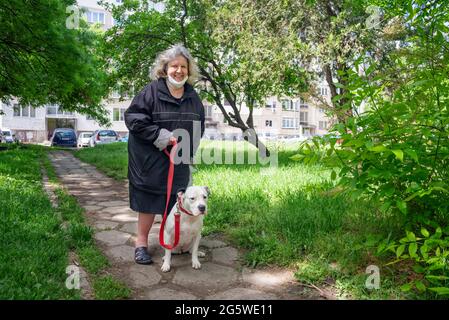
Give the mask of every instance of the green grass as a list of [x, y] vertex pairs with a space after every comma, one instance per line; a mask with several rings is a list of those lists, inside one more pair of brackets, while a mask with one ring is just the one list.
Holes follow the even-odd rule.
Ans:
[[[66, 268], [69, 263], [69, 251], [75, 251], [83, 268], [89, 273], [92, 280], [95, 299], [122, 299], [130, 297], [130, 289], [106, 273], [110, 263], [96, 247], [92, 237], [93, 231], [85, 222], [82, 209], [74, 197], [70, 196], [63, 188], [56, 188], [58, 207], [53, 208], [42, 185], [41, 165], [45, 168], [50, 181], [57, 184], [57, 176], [47, 156], [48, 148], [36, 146], [14, 144], [7, 146], [7, 150], [0, 151], [0, 217], [2, 221], [0, 225], [0, 299], [80, 299], [80, 291], [66, 289], [65, 282], [67, 278]], [[65, 228], [61, 226], [64, 220]]]
[[131, 293], [130, 289], [128, 288], [122, 283], [116, 280], [113, 276], [109, 275], [103, 275], [105, 276], [98, 277], [94, 279], [93, 284], [94, 291], [96, 292], [96, 298], [102, 300], [108, 300], [125, 299], [129, 297]]
[[[256, 164], [198, 164], [193, 177], [195, 185], [207, 185], [210, 189], [209, 214], [205, 219], [204, 234], [221, 232], [232, 242], [245, 250], [245, 261], [248, 266], [267, 265], [277, 265], [296, 268], [296, 277], [299, 281], [319, 286], [332, 279], [341, 297], [364, 299], [392, 299], [415, 298], [409, 294], [402, 293], [399, 288], [406, 280], [397, 269], [383, 267], [390, 257], [376, 257], [375, 240], [397, 235], [403, 222], [400, 217], [380, 213], [376, 204], [369, 201], [352, 201], [346, 194], [336, 192], [330, 178], [330, 172], [318, 166], [306, 166], [288, 159], [296, 152], [294, 148], [271, 146], [270, 150], [278, 154], [278, 166], [273, 168]], [[91, 163], [108, 175], [117, 179], [125, 179], [127, 167], [127, 143], [117, 143], [78, 151], [74, 154], [84, 161]], [[227, 153], [235, 159], [239, 153], [246, 159], [257, 151], [246, 143], [217, 142], [203, 141], [197, 154], [212, 156]], [[372, 264], [379, 266], [381, 273], [381, 289], [371, 291], [365, 288], [366, 268]]]
[[65, 271], [68, 260], [68, 248], [64, 232], [60, 226], [60, 222], [41, 184], [40, 160], [45, 155], [43, 148], [35, 147], [14, 147], [9, 150], [0, 151], [0, 216], [1, 220], [0, 229], [0, 299], [79, 299], [77, 291], [66, 289], [65, 282], [67, 275]]

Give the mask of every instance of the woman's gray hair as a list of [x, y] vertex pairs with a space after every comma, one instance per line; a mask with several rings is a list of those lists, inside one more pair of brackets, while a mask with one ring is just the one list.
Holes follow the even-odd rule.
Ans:
[[153, 66], [151, 73], [151, 79], [167, 78], [167, 67], [168, 63], [174, 59], [179, 56], [183, 56], [187, 60], [188, 64], [188, 75], [189, 77], [187, 81], [192, 86], [199, 77], [199, 72], [197, 64], [188, 50], [181, 44], [175, 44], [168, 49], [160, 53], [157, 57]]

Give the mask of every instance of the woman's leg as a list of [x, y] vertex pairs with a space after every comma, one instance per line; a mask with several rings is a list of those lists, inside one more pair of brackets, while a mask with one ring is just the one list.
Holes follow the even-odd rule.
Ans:
[[147, 247], [148, 245], [148, 236], [154, 221], [155, 215], [156, 214], [143, 213], [139, 213], [138, 216], [137, 233], [136, 248], [141, 247]]

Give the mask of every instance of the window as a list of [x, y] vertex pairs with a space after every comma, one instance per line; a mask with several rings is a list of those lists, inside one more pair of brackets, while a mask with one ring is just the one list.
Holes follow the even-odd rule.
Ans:
[[29, 106], [21, 106], [18, 104], [14, 104], [13, 107], [13, 116], [16, 117], [35, 117], [35, 110], [33, 107]]
[[300, 98], [299, 102], [300, 106], [300, 108], [304, 108], [306, 109], [308, 108], [308, 104], [307, 103], [304, 99]]
[[124, 121], [124, 112], [127, 110], [124, 108], [114, 108], [113, 111], [113, 121]]
[[209, 105], [205, 107], [205, 117], [208, 118], [212, 118], [212, 107], [213, 106]]
[[96, 120], [90, 115], [86, 115], [86, 120]]
[[55, 115], [57, 112], [57, 108], [58, 110], [57, 106], [51, 105], [53, 106], [47, 106], [47, 115]]
[[266, 120], [266, 126], [268, 127], [272, 127], [272, 120]]
[[326, 130], [328, 125], [327, 121], [319, 121], [319, 129], [322, 130]]
[[303, 123], [307, 123], [308, 121], [308, 112], [300, 112], [300, 122]]
[[23, 107], [22, 108], [22, 115], [20, 116], [25, 117], [29, 117], [29, 107], [27, 106]]
[[56, 105], [49, 105], [51, 106], [47, 106], [47, 115], [73, 115], [73, 112], [65, 111], [64, 111]]
[[297, 123], [296, 119], [292, 118], [283, 118], [282, 121], [282, 128], [297, 128], [296, 121]]
[[282, 109], [285, 110], [293, 110], [293, 104], [291, 100], [287, 99], [283, 99], [282, 101], [281, 99]]
[[275, 109], [276, 107], [276, 101], [271, 101], [273, 102], [267, 101], [265, 107], [266, 108]]
[[118, 99], [120, 98], [120, 94], [119, 94], [118, 90], [113, 90], [110, 95], [111, 98]]
[[324, 109], [323, 108], [319, 108], [319, 113], [324, 113]]
[[105, 24], [105, 17], [104, 13], [100, 12], [91, 11], [87, 11], [86, 14], [87, 21], [90, 23], [96, 23]]
[[20, 106], [18, 104], [14, 104], [13, 107], [13, 116], [20, 117], [21, 111], [20, 113], [21, 109]]
[[319, 90], [319, 94], [322, 96], [326, 96], [328, 95], [328, 91], [326, 87], [320, 87]]

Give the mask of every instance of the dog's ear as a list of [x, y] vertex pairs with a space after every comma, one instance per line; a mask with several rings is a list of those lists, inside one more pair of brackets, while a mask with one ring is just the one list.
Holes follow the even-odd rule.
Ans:
[[206, 192], [208, 197], [209, 197], [211, 193], [210, 194], [210, 189], [206, 186], [203, 187]]
[[179, 188], [177, 191], [177, 195], [179, 196], [183, 196], [186, 190], [185, 188]]

